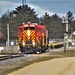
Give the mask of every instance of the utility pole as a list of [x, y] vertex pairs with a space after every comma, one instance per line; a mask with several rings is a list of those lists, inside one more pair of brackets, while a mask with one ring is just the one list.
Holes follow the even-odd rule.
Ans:
[[26, 0], [22, 0], [22, 5], [26, 5]]
[[9, 47], [9, 24], [7, 24], [7, 47]]

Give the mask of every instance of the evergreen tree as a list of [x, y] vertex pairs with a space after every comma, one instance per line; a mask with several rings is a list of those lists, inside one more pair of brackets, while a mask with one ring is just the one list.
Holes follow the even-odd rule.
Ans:
[[42, 21], [44, 25], [46, 25], [47, 28], [49, 32], [49, 38], [53, 39], [54, 38], [62, 38], [64, 33], [64, 26], [62, 25], [62, 21], [58, 16], [57, 14], [52, 15], [52, 16], [51, 18], [47, 12], [46, 12], [44, 16], [42, 17], [44, 17]]
[[51, 21], [51, 28], [52, 34], [52, 38], [62, 38], [64, 33], [64, 25], [63, 27], [61, 18], [58, 18], [60, 17], [56, 14], [54, 14], [53, 16], [52, 14]]
[[4, 12], [4, 16], [3, 14], [0, 21], [1, 22], [2, 32], [4, 35], [5, 40], [6, 40], [7, 34], [7, 24], [9, 23], [10, 19], [9, 13], [10, 15], [9, 9], [5, 14]]
[[13, 11], [13, 14], [15, 14], [18, 22], [20, 21], [21, 23], [26, 22], [24, 23], [31, 22], [39, 22], [36, 12], [35, 13], [34, 9], [30, 9], [32, 8], [27, 5], [22, 5], [24, 6], [20, 6], [14, 9], [17, 9]]
[[[57, 38], [62, 38], [64, 33], [64, 27], [66, 26], [62, 25], [62, 19], [60, 18], [59, 17], [57, 14], [55, 14], [51, 16], [46, 12], [43, 16], [44, 17], [39, 18], [36, 16], [38, 16], [34, 10], [35, 9], [30, 9], [32, 8], [27, 5], [21, 5], [23, 6], [19, 5], [21, 6], [16, 6], [18, 7], [14, 9], [16, 10], [10, 11], [9, 10], [3, 15], [2, 16], [0, 20], [1, 24], [0, 22], [0, 25], [2, 29], [2, 31], [4, 35], [5, 41], [7, 38], [7, 24], [9, 24], [10, 30], [10, 39], [14, 39], [12, 38], [17, 39], [17, 30], [20, 25], [22, 25], [23, 21], [24, 23], [31, 22], [41, 23], [41, 24], [46, 26], [49, 32], [49, 37], [50, 39]], [[70, 32], [69, 33], [71, 33], [72, 30], [73, 32], [75, 29], [75, 20], [72, 19], [74, 18], [72, 12], [69, 11], [67, 14], [69, 25], [69, 30]]]
[[50, 29], [51, 25], [50, 27], [51, 23], [51, 18], [47, 12], [46, 12], [44, 16], [43, 14], [43, 20], [41, 22], [47, 27], [49, 34], [50, 37]]
[[5, 38], [6, 40], [7, 34], [7, 24], [9, 24], [10, 30], [10, 39], [17, 39], [17, 31], [19, 26], [22, 25], [23, 21], [24, 23], [31, 22], [37, 22], [38, 23], [39, 22], [36, 12], [35, 13], [34, 9], [30, 9], [32, 8], [27, 5], [22, 5], [24, 6], [19, 6], [16, 8], [14, 8], [16, 9], [10, 12], [8, 12], [3, 15], [2, 14], [1, 20], [3, 31]]

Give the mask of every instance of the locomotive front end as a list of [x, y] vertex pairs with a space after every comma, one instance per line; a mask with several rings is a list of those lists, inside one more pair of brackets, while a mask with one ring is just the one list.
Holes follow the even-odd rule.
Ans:
[[34, 51], [35, 51], [36, 47], [36, 35], [35, 37], [36, 34], [35, 29], [35, 25], [28, 23], [30, 24], [24, 24], [22, 30], [22, 37], [21, 35], [22, 38], [20, 46], [19, 44], [20, 50], [20, 51], [26, 53], [30, 53]]

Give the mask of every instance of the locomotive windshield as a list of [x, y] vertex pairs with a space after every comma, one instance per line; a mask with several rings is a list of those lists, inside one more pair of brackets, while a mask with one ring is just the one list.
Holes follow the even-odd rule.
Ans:
[[34, 27], [30, 27], [30, 30], [34, 30]]
[[24, 27], [24, 30], [28, 30], [28, 27]]
[[29, 30], [27, 29], [34, 30], [34, 27], [29, 27], [31, 28], [25, 27], [24, 26], [24, 30]]

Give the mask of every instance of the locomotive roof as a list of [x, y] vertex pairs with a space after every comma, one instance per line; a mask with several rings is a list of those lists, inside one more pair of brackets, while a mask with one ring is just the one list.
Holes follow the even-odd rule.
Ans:
[[35, 27], [46, 29], [46, 26], [36, 23], [32, 23], [28, 22], [29, 23], [24, 23], [20, 26], [19, 27], [19, 28], [26, 27], [34, 27], [37, 26]]

